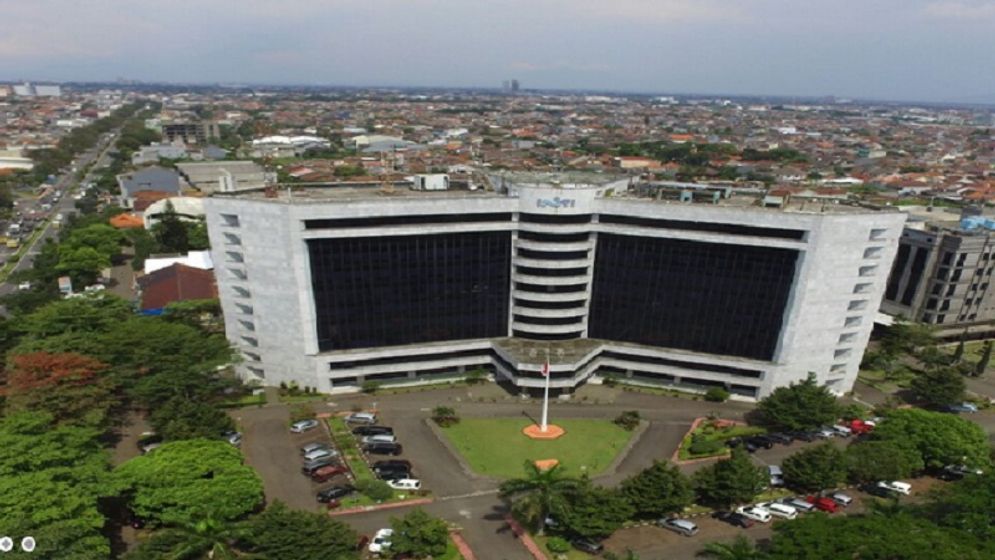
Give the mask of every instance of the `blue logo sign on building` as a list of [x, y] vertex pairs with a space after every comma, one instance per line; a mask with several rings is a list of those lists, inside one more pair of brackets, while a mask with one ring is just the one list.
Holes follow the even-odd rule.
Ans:
[[575, 208], [575, 200], [566, 198], [555, 197], [551, 199], [542, 199], [544, 198], [537, 199], [537, 208], [551, 208], [555, 209], [562, 208]]

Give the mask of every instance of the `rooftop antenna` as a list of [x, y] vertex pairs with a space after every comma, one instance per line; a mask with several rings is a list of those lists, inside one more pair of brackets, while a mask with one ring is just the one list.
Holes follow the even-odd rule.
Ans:
[[385, 157], [385, 152], [381, 152], [381, 166], [383, 174], [382, 173], [381, 190], [381, 194], [388, 195], [393, 195], [395, 194], [393, 182], [391, 178], [393, 167], [393, 161]]

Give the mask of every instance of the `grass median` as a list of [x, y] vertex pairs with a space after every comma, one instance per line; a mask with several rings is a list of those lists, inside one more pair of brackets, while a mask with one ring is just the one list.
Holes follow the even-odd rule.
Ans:
[[459, 423], [441, 430], [474, 471], [484, 475], [504, 479], [524, 476], [523, 464], [528, 461], [556, 458], [571, 475], [587, 474], [594, 476], [606, 470], [632, 437], [634, 433], [625, 430], [608, 420], [582, 419], [556, 419], [555, 424], [565, 429], [566, 434], [556, 440], [533, 440], [523, 434], [521, 430], [532, 423], [528, 418], [463, 418]]

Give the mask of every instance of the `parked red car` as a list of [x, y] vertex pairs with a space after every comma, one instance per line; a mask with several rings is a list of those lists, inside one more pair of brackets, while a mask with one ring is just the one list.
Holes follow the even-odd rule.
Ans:
[[344, 466], [340, 465], [330, 465], [328, 466], [322, 467], [317, 470], [311, 475], [311, 479], [315, 482], [322, 483], [327, 481], [338, 475], [347, 473], [348, 469]]
[[815, 506], [815, 508], [828, 513], [836, 513], [839, 509], [839, 505], [831, 499], [826, 497], [809, 496], [805, 498], [807, 502]]
[[861, 435], [869, 433], [874, 429], [874, 424], [869, 424], [859, 419], [855, 419], [850, 422], [849, 426], [853, 435]]

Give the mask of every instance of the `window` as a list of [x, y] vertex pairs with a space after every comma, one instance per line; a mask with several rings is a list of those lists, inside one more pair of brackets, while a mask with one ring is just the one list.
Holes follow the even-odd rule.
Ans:
[[840, 335], [838, 342], [839, 344], [852, 342], [856, 338], [857, 334], [855, 333], [844, 333]]
[[956, 289], [956, 285], [951, 284], [947, 287], [946, 296], [947, 297], [949, 297], [953, 295]]
[[955, 269], [950, 279], [951, 282], [957, 282], [961, 279], [962, 273], [962, 269]]
[[858, 316], [848, 317], [845, 320], [844, 327], [852, 327], [859, 326], [862, 321], [862, 317]]
[[866, 259], [873, 259], [880, 258], [881, 254], [883, 250], [881, 247], [871, 247], [866, 249], [865, 249], [863, 257]]
[[223, 236], [225, 239], [225, 243], [231, 245], [241, 245], [241, 239], [238, 235], [224, 231]]
[[255, 330], [255, 325], [250, 321], [243, 320], [239, 320], [240, 325], [246, 330], [254, 332]]
[[239, 280], [247, 280], [247, 273], [243, 270], [238, 269], [234, 268], [229, 268], [228, 270], [232, 277]]
[[511, 250], [510, 232], [476, 232], [430, 235], [313, 239], [308, 241], [319, 347], [320, 351], [507, 336]]
[[847, 348], [839, 349], [834, 351], [834, 359], [837, 359], [849, 356], [851, 349]]
[[711, 243], [663, 238], [654, 238], [602, 233], [598, 235], [589, 326], [590, 337], [695, 351], [767, 360], [772, 358], [781, 332], [783, 316], [795, 271], [798, 252], [790, 249]]
[[936, 321], [937, 324], [943, 324], [945, 321], [945, 315], [938, 315]]
[[835, 373], [840, 373], [844, 371], [845, 371], [847, 364], [843, 363], [836, 363], [838, 364], [833, 364], [830, 369], [830, 372]]
[[250, 298], [251, 294], [248, 289], [238, 286], [233, 286], [232, 289], [237, 297], [246, 298]]
[[252, 347], [258, 347], [259, 344], [257, 339], [253, 337], [243, 336], [242, 339], [245, 343]]
[[942, 289], [942, 284], [938, 283], [933, 285], [931, 292], [932, 295], [938, 295], [941, 293]]
[[226, 257], [228, 262], [237, 263], [244, 263], [244, 257], [241, 252], [231, 251], [226, 251]]
[[883, 240], [887, 230], [882, 228], [876, 228], [870, 230], [869, 241], [879, 241]]
[[935, 310], [939, 301], [935, 298], [931, 298], [927, 301], [926, 305], [926, 309], [931, 310]]
[[939, 310], [941, 311], [945, 311], [949, 310], [950, 306], [951, 300], [947, 299], [943, 300], [940, 306]]
[[237, 228], [240, 227], [240, 221], [238, 216], [233, 214], [220, 214], [221, 219], [224, 226]]
[[933, 318], [933, 314], [925, 313], [927, 314], [923, 314], [922, 319], [923, 322], [928, 323], [932, 322]]
[[950, 266], [952, 263], [954, 255], [954, 253], [948, 252], [944, 252], [942, 259], [942, 265], [946, 266]]
[[959, 253], [957, 261], [957, 265], [958, 267], [962, 267], [965, 263], [967, 255], [966, 253]]
[[864, 277], [868, 277], [874, 275], [878, 265], [870, 265], [868, 266], [863, 266], [859, 268], [859, 276]]
[[241, 313], [248, 315], [253, 315], [254, 310], [252, 306], [240, 303], [236, 303], [236, 307], [238, 308]]
[[965, 301], [965, 306], [969, 306], [973, 305], [974, 301], [974, 299], [972, 298], [967, 298]]
[[860, 283], [855, 285], [853, 292], [855, 294], [869, 293], [871, 291], [872, 285], [871, 283]]
[[848, 303], [848, 311], [862, 310], [867, 307], [867, 300], [855, 300]]

